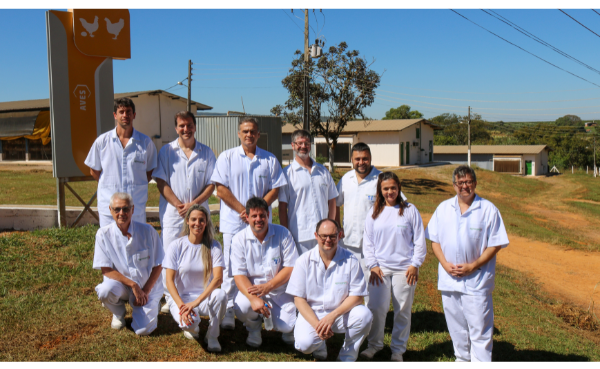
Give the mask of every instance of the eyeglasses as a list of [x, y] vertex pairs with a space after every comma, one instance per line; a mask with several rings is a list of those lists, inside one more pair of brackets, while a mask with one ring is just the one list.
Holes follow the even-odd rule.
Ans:
[[294, 142], [295, 145], [301, 147], [310, 147], [310, 142]]
[[336, 241], [338, 236], [337, 234], [323, 235], [317, 234], [322, 241], [326, 241], [328, 238], [332, 241]]
[[453, 183], [459, 187], [462, 187], [464, 185], [471, 186], [471, 185], [476, 182], [473, 180], [468, 180], [464, 181], [455, 182]]
[[129, 213], [131, 209], [131, 207], [119, 207], [115, 208], [112, 208], [113, 211], [118, 214], [119, 213], [122, 211], [125, 213]]

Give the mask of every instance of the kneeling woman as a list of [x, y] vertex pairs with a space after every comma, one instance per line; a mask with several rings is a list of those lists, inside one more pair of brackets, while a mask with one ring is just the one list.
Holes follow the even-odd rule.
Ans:
[[166, 270], [166, 283], [170, 296], [166, 297], [172, 316], [183, 330], [185, 337], [192, 339], [199, 338], [199, 330], [200, 316], [210, 316], [209, 325], [205, 340], [208, 345], [208, 351], [218, 352], [222, 350], [218, 340], [219, 332], [219, 325], [225, 313], [227, 301], [224, 291], [217, 288], [222, 284], [224, 262], [220, 244], [213, 237], [213, 227], [209, 212], [199, 205], [194, 205], [187, 211], [184, 221], [184, 226], [181, 237], [172, 242], [168, 248], [162, 265]]
[[370, 359], [383, 348], [384, 328], [391, 297], [393, 304], [394, 314], [391, 344], [392, 361], [402, 361], [410, 331], [411, 311], [418, 275], [418, 269], [426, 257], [426, 244], [421, 216], [415, 206], [402, 200], [400, 182], [396, 174], [389, 172], [379, 174], [375, 204], [366, 217], [363, 246], [366, 267], [370, 270], [368, 307], [373, 315], [373, 323], [368, 337], [368, 347], [360, 355]]

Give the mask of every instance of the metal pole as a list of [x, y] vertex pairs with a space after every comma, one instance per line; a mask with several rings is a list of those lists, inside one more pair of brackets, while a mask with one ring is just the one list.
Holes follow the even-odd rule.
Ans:
[[310, 105], [309, 96], [309, 88], [308, 65], [310, 57], [309, 52], [309, 20], [308, 9], [305, 9], [305, 21], [304, 44], [304, 94], [303, 111], [304, 115], [303, 124], [303, 129], [304, 129], [310, 132], [310, 123], [309, 118], [310, 110], [309, 103]]
[[468, 166], [471, 167], [471, 132], [470, 128], [471, 124], [470, 109], [470, 105], [468, 108]]
[[187, 111], [190, 111], [191, 113], [191, 94], [192, 76], [192, 72], [191, 74], [192, 66], [192, 62], [193, 61], [189, 60], [188, 65], [188, 88], [187, 107]]
[[67, 227], [66, 218], [65, 194], [64, 178], [56, 178], [57, 188], [57, 206], [58, 210], [57, 213], [58, 227], [63, 228]]

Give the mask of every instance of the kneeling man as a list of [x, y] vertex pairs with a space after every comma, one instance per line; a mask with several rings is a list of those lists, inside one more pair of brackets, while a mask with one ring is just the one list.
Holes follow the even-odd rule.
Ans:
[[159, 235], [151, 225], [132, 221], [132, 216], [134, 211], [133, 200], [130, 194], [117, 192], [110, 197], [110, 211], [115, 222], [99, 229], [96, 235], [93, 268], [102, 270], [104, 281], [95, 288], [99, 299], [113, 314], [111, 328], [120, 330], [125, 324], [125, 302], [129, 302], [132, 308], [132, 327], [137, 335], [148, 335], [156, 329], [159, 304], [163, 291], [162, 284], [156, 284], [161, 272], [164, 254]]
[[326, 340], [335, 333], [346, 333], [344, 344], [337, 358], [341, 361], [356, 361], [359, 348], [369, 332], [372, 321], [372, 314], [366, 306], [362, 305], [363, 297], [368, 295], [367, 284], [359, 260], [349, 251], [337, 245], [341, 230], [337, 222], [330, 219], [323, 219], [317, 224], [315, 235], [318, 246], [300, 256], [296, 262], [286, 292], [294, 297], [295, 304], [300, 313], [294, 332], [296, 349], [306, 354], [312, 353], [315, 358], [322, 360], [327, 359]]
[[269, 223], [269, 206], [263, 198], [253, 197], [246, 202], [246, 212], [248, 225], [233, 237], [231, 247], [231, 269], [238, 291], [234, 299], [234, 306], [235, 314], [240, 321], [244, 322], [249, 334], [246, 343], [253, 347], [259, 347], [262, 343], [261, 333], [263, 318], [267, 321], [271, 319], [274, 329], [283, 333], [282, 339], [285, 343], [292, 344], [294, 339], [293, 332], [296, 320], [296, 310], [293, 297], [284, 293], [298, 255], [295, 243], [290, 232], [283, 226]]

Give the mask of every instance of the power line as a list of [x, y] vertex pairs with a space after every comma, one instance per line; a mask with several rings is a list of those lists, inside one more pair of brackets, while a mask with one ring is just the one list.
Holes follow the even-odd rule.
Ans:
[[378, 89], [381, 91], [400, 95], [418, 97], [434, 99], [447, 100], [458, 101], [475, 102], [498, 103], [528, 103], [526, 104], [535, 103], [548, 103], [565, 102], [580, 101], [595, 100], [600, 99], [600, 97], [583, 99], [560, 100], [538, 101], [502, 101], [482, 100], [460, 99], [440, 97], [435, 97], [420, 95], [415, 95], [384, 90]]
[[303, 34], [304, 32], [296, 22], [294, 21], [293, 20], [285, 11], [285, 10], [282, 9], [282, 10], [287, 17], [288, 15], [288, 17], [294, 24], [295, 25], [300, 29]]
[[538, 56], [511, 42], [505, 39], [491, 31], [480, 25], [452, 9], [449, 9], [453, 12], [468, 21], [483, 29], [497, 37], [510, 44], [531, 55], [558, 69], [559, 69], [576, 77], [600, 88], [600, 85], [599, 85], [588, 80], [575, 74], [564, 69]]
[[557, 9], [559, 10], [564, 14], [566, 15], [573, 20], [597, 36], [600, 37], [600, 35], [599, 35], [587, 27], [565, 12], [561, 9]]
[[194, 75], [240, 75], [244, 75], [253, 74], [251, 75], [258, 74], [280, 74], [280, 75], [284, 72], [278, 71], [276, 72], [243, 72], [223, 73], [218, 73], [220, 72], [214, 73], [195, 73]]
[[219, 66], [232, 66], [251, 67], [256, 67], [269, 66], [273, 66], [288, 67], [287, 65], [279, 64], [261, 64], [257, 65], [237, 64], [218, 64], [200, 63], [194, 63], [194, 65], [200, 65]]
[[468, 94], [491, 95], [507, 95], [530, 94], [552, 93], [559, 92], [572, 92], [583, 91], [596, 90], [596, 88], [581, 89], [567, 90], [556, 90], [544, 91], [522, 92], [465, 92], [457, 91], [441, 90], [431, 89], [417, 88], [404, 86], [384, 84], [379, 84], [382, 86], [396, 87], [409, 89], [416, 90], [430, 91], [439, 92], [453, 93], [460, 94]]
[[251, 77], [233, 78], [224, 78], [206, 79], [196, 79], [198, 82], [199, 80], [206, 81], [227, 80], [235, 80], [254, 79], [258, 79], [277, 78], [282, 78], [278, 76], [271, 76], [269, 77]]
[[496, 15], [491, 14], [485, 10], [481, 9], [484, 12], [489, 15], [513, 28], [524, 35], [560, 54], [569, 59], [574, 61], [579, 64], [599, 74], [600, 74], [600, 71], [581, 61], [577, 59], [565, 52], [551, 45], [545, 41], [527, 31], [494, 11], [489, 10]]
[[592, 9], [591, 10], [600, 16], [600, 12], [599, 14], [596, 10]]

